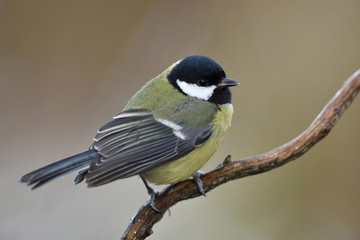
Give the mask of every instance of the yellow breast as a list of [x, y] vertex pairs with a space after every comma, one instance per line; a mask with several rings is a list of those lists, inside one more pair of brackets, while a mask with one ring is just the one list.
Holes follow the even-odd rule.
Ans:
[[216, 151], [222, 141], [229, 126], [230, 126], [233, 112], [232, 104], [225, 104], [220, 106], [219, 105], [219, 110], [216, 114], [213, 123], [212, 135], [204, 144], [198, 147], [186, 155], [180, 158], [166, 163], [148, 171], [141, 174], [142, 177], [148, 181], [155, 184], [170, 184], [178, 182], [186, 179], [190, 177], [206, 163]]

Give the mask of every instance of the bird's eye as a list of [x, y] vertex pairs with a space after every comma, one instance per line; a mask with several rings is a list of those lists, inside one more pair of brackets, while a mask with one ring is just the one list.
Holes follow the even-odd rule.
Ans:
[[208, 81], [204, 79], [200, 79], [199, 81], [198, 79], [197, 85], [200, 86], [204, 87], [208, 85]]

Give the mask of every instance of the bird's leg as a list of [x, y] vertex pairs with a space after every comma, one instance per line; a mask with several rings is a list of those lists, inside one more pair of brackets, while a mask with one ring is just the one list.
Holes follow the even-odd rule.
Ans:
[[141, 177], [141, 178], [144, 183], [149, 195], [149, 202], [151, 207], [157, 212], [161, 213], [163, 211], [161, 211], [157, 208], [155, 206], [154, 200], [156, 196], [157, 194], [158, 196], [159, 191], [158, 191], [151, 187], [143, 177]]
[[200, 171], [196, 171], [192, 176], [192, 177], [198, 188], [200, 192], [203, 196], [206, 196], [205, 191], [203, 187], [202, 180], [201, 182], [200, 176], [204, 174], [204, 172]]

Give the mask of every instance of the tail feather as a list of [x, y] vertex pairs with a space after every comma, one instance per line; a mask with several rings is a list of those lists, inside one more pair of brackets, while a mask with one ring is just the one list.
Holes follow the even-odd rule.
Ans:
[[33, 171], [23, 176], [23, 177], [18, 181], [22, 183], [26, 183], [30, 186], [33, 185], [31, 189], [35, 189], [59, 177], [89, 166], [92, 161], [100, 157], [96, 150], [92, 149], [83, 152], [64, 159], [60, 160]]

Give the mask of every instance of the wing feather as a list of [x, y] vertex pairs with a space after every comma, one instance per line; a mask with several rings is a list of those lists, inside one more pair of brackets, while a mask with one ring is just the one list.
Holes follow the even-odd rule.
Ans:
[[117, 179], [129, 177], [149, 170], [166, 162], [174, 160], [183, 156], [202, 144], [212, 135], [211, 131], [212, 127], [211, 122], [202, 127], [194, 128], [185, 127], [179, 124], [157, 119], [150, 113], [146, 111], [138, 109], [129, 109], [115, 116], [113, 120], [103, 126], [95, 137], [93, 147], [102, 157], [91, 164], [86, 175], [86, 181], [90, 187], [102, 185]]

